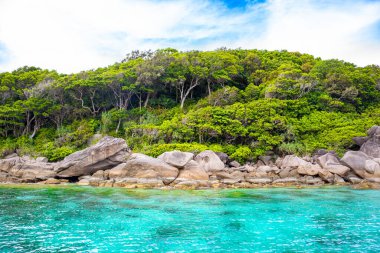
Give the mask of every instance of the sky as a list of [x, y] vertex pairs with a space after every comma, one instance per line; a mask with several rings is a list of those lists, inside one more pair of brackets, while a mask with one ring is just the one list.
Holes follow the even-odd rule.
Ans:
[[28, 0], [0, 0], [0, 72], [11, 71], [25, 65], [57, 70], [63, 73], [71, 73], [109, 65], [122, 60], [126, 54], [134, 50], [144, 50], [170, 47], [182, 50], [213, 50], [221, 47], [234, 48], [298, 51], [326, 59], [336, 58], [362, 66], [373, 64], [380, 65], [380, 0], [191, 0]]

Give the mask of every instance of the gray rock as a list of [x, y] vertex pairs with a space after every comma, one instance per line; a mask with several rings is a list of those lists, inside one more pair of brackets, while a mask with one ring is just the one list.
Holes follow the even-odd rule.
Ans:
[[351, 176], [346, 177], [349, 182], [353, 184], [357, 184], [362, 182], [364, 180], [354, 175], [349, 175]]
[[233, 171], [248, 172], [252, 171], [251, 168], [251, 166], [247, 165], [243, 165], [245, 166], [242, 166], [234, 168], [228, 168], [231, 169]]
[[262, 161], [265, 165], [270, 165], [274, 164], [274, 160], [273, 156], [259, 156], [258, 159]]
[[36, 160], [38, 162], [42, 162], [47, 163], [48, 162], [48, 158], [44, 157], [37, 157]]
[[237, 178], [233, 175], [227, 172], [217, 172], [215, 175], [218, 180], [227, 179], [234, 179]]
[[275, 173], [279, 173], [280, 171], [280, 169], [276, 166], [268, 166], [264, 165], [266, 166], [259, 166], [256, 171], [259, 172], [263, 172], [268, 173], [272, 172]]
[[215, 153], [220, 159], [224, 164], [227, 164], [229, 160], [229, 156], [225, 153], [221, 152], [215, 152]]
[[329, 150], [323, 149], [320, 149], [316, 150], [313, 154], [313, 156], [320, 157], [318, 156], [322, 156], [330, 152], [327, 151]]
[[361, 151], [369, 156], [373, 157], [374, 158], [380, 158], [380, 126], [372, 126], [367, 132], [369, 139], [361, 146], [360, 151]]
[[328, 153], [324, 155], [319, 157], [317, 160], [318, 164], [324, 169], [329, 171], [330, 172], [338, 175], [342, 177], [346, 175], [350, 170], [350, 168], [341, 164], [338, 159], [337, 157], [330, 153]]
[[81, 180], [77, 182], [77, 185], [85, 186], [89, 186], [90, 184], [90, 180], [88, 179], [81, 179]]
[[361, 151], [370, 156], [376, 158], [380, 158], [380, 139], [379, 141], [380, 137], [373, 137], [362, 145], [360, 149], [360, 151]]
[[307, 165], [308, 162], [307, 162], [300, 158], [294, 155], [286, 155], [281, 162], [279, 167], [283, 169], [286, 168], [297, 168], [302, 165]]
[[232, 184], [240, 183], [241, 181], [241, 179], [224, 179], [220, 180], [221, 182], [221, 183], [229, 185], [234, 185]]
[[220, 159], [213, 151], [207, 150], [200, 153], [195, 157], [195, 161], [199, 163], [200, 167], [204, 169], [206, 172], [219, 171], [223, 171], [225, 167], [224, 163], [220, 160]]
[[191, 159], [184, 167], [184, 168], [180, 170], [178, 177], [176, 180], [207, 180], [209, 179], [209, 175], [208, 174], [196, 161], [192, 160]]
[[367, 181], [376, 183], [380, 183], [380, 177], [378, 178], [368, 178]]
[[307, 184], [316, 185], [323, 184], [323, 182], [321, 178], [317, 177], [312, 177], [310, 178], [306, 178], [305, 183]]
[[240, 163], [239, 163], [236, 161], [232, 161], [228, 164], [232, 167], [233, 167], [237, 168], [241, 166]]
[[53, 178], [56, 176], [56, 172], [53, 169], [53, 164], [49, 163], [36, 161], [27, 156], [22, 157], [16, 157], [5, 159], [0, 160], [0, 172], [7, 173], [7, 180], [12, 181], [13, 178], [15, 182], [20, 182], [19, 178], [24, 182], [35, 182], [45, 180], [49, 178]]
[[38, 162], [34, 160], [23, 160], [22, 158], [22, 161], [11, 168], [8, 173], [11, 176], [21, 178], [26, 182], [34, 182], [39, 181], [46, 180], [49, 178], [53, 178], [56, 176], [56, 172], [53, 169], [53, 164]]
[[325, 169], [321, 169], [320, 171], [319, 169], [318, 175], [321, 179], [328, 183], [333, 183], [334, 181], [334, 174], [333, 174], [329, 171]]
[[321, 169], [320, 165], [316, 164], [309, 163], [301, 165], [297, 168], [298, 175], [299, 174], [304, 175], [308, 175], [313, 176], [318, 175], [319, 170]]
[[345, 180], [341, 177], [336, 174], [334, 176], [334, 180], [333, 180], [335, 184], [338, 184], [345, 183]]
[[377, 163], [373, 158], [369, 156], [365, 153], [360, 151], [347, 151], [341, 160], [341, 162], [350, 167], [356, 174], [365, 179], [372, 178], [379, 178], [380, 176], [380, 164]]
[[185, 152], [177, 151], [176, 150], [174, 151], [166, 152], [157, 157], [159, 159], [163, 161], [172, 166], [179, 168], [184, 168], [186, 164], [194, 158], [194, 154], [189, 152]]
[[0, 171], [2, 171], [8, 173], [12, 167], [13, 167], [17, 164], [19, 164], [23, 162], [20, 157], [16, 156], [17, 157], [13, 157], [5, 159], [1, 159], [0, 162]]
[[372, 138], [373, 137], [377, 135], [380, 135], [380, 126], [374, 125], [376, 126], [372, 126], [367, 132], [368, 137]]
[[355, 137], [352, 139], [356, 145], [361, 146], [367, 141], [371, 138], [367, 136], [365, 137]]
[[246, 178], [246, 181], [250, 183], [257, 184], [268, 184], [272, 182], [272, 179], [268, 178]]
[[103, 170], [99, 170], [95, 172], [92, 176], [93, 178], [106, 179], [107, 179]]
[[8, 159], [18, 157], [17, 153], [12, 153], [4, 157], [4, 159]]
[[151, 157], [141, 154], [136, 153], [131, 155], [127, 162], [121, 164], [117, 166], [109, 171], [109, 178], [122, 178], [126, 177], [133, 178], [144, 178], [157, 179], [162, 180], [165, 184], [169, 184], [177, 178], [179, 174], [179, 170], [175, 167], [168, 164], [159, 159]]
[[247, 173], [246, 173], [239, 171], [233, 171], [231, 174], [233, 177], [238, 178], [243, 180], [245, 176]]
[[293, 177], [285, 177], [287, 178], [282, 178], [274, 180], [273, 183], [275, 184], [292, 183], [297, 183], [299, 182], [297, 178]]
[[178, 181], [176, 185], [174, 186], [177, 188], [185, 188], [189, 187], [191, 188], [206, 187], [210, 187], [210, 182], [206, 180], [185, 180], [181, 181]]
[[94, 173], [99, 170], [104, 170], [112, 168], [121, 163], [124, 162], [129, 152], [128, 146], [126, 145], [125, 140], [119, 138], [115, 138], [107, 136], [103, 138], [96, 144], [83, 150], [74, 153], [68, 156], [62, 161], [55, 165], [55, 169], [58, 173], [58, 177], [77, 177], [85, 175], [90, 175]]
[[59, 184], [62, 182], [58, 179], [52, 178], [47, 179], [45, 182], [44, 180], [44, 184]]
[[283, 168], [285, 169], [281, 169], [281, 170], [278, 174], [280, 177], [281, 178], [298, 177], [299, 175], [296, 168], [288, 167]]

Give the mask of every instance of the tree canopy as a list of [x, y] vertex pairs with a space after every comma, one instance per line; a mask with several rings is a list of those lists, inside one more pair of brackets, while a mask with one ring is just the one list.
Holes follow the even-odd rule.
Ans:
[[48, 156], [52, 160], [57, 160], [70, 153], [89, 144], [94, 133], [107, 134], [125, 138], [131, 147], [137, 150], [154, 155], [175, 147], [182, 150], [198, 151], [208, 148], [225, 152], [239, 160], [249, 160], [270, 152], [282, 154], [290, 153], [309, 154], [320, 148], [333, 149], [338, 152], [353, 146], [351, 137], [363, 135], [372, 124], [380, 124], [380, 67], [375, 65], [360, 67], [337, 59], [325, 60], [297, 52], [235, 49], [220, 49], [212, 51], [180, 51], [169, 48], [155, 51], [134, 51], [121, 61], [110, 66], [68, 75], [33, 67], [23, 67], [11, 72], [0, 73], [0, 156], [15, 151], [23, 153]]

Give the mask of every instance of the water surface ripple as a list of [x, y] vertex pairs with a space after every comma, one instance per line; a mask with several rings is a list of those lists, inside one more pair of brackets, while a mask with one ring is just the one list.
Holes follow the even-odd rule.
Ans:
[[111, 188], [63, 187], [0, 186], [0, 252], [236, 252], [380, 252], [380, 191], [372, 190], [354, 190], [347, 188], [294, 189], [288, 188], [221, 190], [187, 191], [140, 190], [115, 189]]

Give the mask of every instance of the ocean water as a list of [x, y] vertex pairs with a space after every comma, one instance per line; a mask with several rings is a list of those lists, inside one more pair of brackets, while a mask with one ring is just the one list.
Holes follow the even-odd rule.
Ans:
[[298, 189], [286, 188], [188, 191], [148, 190], [133, 190], [108, 188], [75, 187], [0, 186], [0, 252], [380, 252], [380, 191], [372, 190], [353, 190], [349, 188], [334, 188]]

